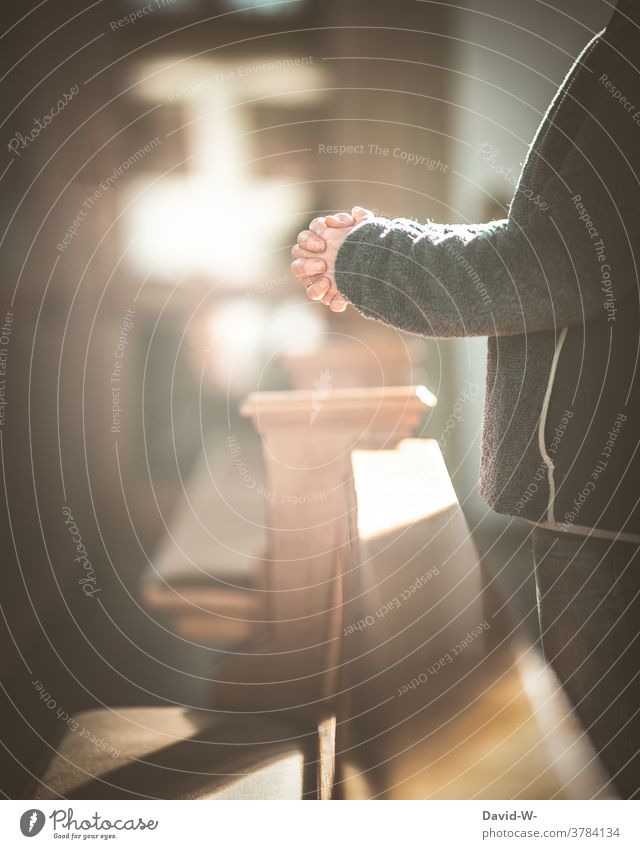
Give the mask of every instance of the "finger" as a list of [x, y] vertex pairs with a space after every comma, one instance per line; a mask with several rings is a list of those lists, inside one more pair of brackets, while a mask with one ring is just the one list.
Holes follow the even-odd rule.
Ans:
[[[292, 247], [291, 252], [291, 256], [296, 259], [301, 258], [315, 259], [318, 258], [314, 255], [319, 251], [308, 252], [297, 244]], [[324, 250], [325, 248], [321, 249]]]
[[309, 299], [314, 301], [318, 301], [324, 298], [331, 289], [331, 281], [326, 277], [321, 277], [314, 280], [306, 289], [306, 294]]
[[316, 217], [310, 222], [309, 229], [313, 231], [313, 232], [317, 232], [317, 228], [321, 228], [325, 226], [325, 219], [324, 215], [319, 217]]
[[373, 212], [367, 209], [363, 208], [359, 206], [354, 206], [352, 209], [352, 215], [357, 222], [361, 221], [367, 218], [374, 218]]
[[325, 220], [328, 227], [346, 227], [353, 226], [356, 222], [355, 218], [348, 212], [335, 213], [337, 214], [327, 216]]
[[316, 274], [326, 271], [326, 263], [324, 260], [317, 258], [297, 258], [291, 264], [291, 270], [295, 277], [311, 277]]
[[342, 312], [346, 310], [348, 303], [344, 297], [340, 295], [336, 295], [328, 306], [332, 312]]
[[316, 218], [310, 223], [309, 228], [312, 233], [321, 238], [325, 239], [328, 233], [329, 229], [326, 225], [325, 219], [323, 217], [322, 219]]
[[325, 250], [326, 246], [326, 242], [310, 230], [304, 230], [299, 233], [297, 239], [297, 244], [305, 250], [310, 251], [321, 252]]
[[330, 305], [333, 299], [339, 294], [336, 287], [334, 282], [331, 280], [331, 286], [324, 296], [321, 302], [325, 305]]

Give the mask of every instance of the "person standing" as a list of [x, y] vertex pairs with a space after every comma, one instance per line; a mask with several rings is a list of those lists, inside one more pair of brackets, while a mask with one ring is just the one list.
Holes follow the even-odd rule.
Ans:
[[450, 225], [378, 217], [363, 208], [314, 219], [292, 249], [292, 270], [306, 285], [307, 296], [340, 313], [350, 303], [364, 316], [409, 332], [432, 337], [488, 336], [487, 381], [481, 454], [480, 495], [495, 511], [531, 521], [541, 639], [545, 657], [553, 666], [622, 798], [640, 798], [640, 105], [640, 7], [634, 0], [620, 0], [607, 27], [588, 42], [553, 99], [530, 146], [506, 219], [483, 225]]

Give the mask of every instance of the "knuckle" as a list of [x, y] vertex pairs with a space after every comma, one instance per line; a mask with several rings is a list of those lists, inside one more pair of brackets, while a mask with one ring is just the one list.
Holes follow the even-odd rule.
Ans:
[[304, 231], [301, 231], [298, 235], [297, 240], [297, 245], [302, 246], [308, 242], [309, 233], [308, 229]]
[[323, 295], [325, 290], [323, 286], [319, 286], [314, 283], [307, 290], [307, 294], [310, 299], [316, 301], [321, 299]]
[[324, 219], [314, 219], [310, 225], [310, 230], [314, 237], [315, 238], [320, 237], [324, 237], [328, 230]]

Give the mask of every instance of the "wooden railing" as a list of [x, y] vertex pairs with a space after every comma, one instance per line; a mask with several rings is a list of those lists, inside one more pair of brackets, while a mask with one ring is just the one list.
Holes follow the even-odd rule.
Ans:
[[315, 393], [301, 392], [253, 394], [242, 407], [262, 436], [269, 489], [267, 580], [269, 628], [262, 641], [215, 672], [216, 705], [226, 710], [295, 712], [315, 721], [317, 730], [320, 798], [513, 798], [580, 798], [610, 795], [606, 779], [553, 674], [514, 627], [503, 601], [479, 559], [436, 441], [411, 437], [434, 399], [420, 386]]
[[319, 798], [582, 798], [613, 795], [583, 731], [579, 728], [555, 678], [511, 622], [508, 609], [479, 559], [436, 441], [413, 437], [434, 399], [421, 387], [338, 389], [251, 394], [241, 412], [251, 418], [263, 442], [266, 543], [261, 589], [251, 589], [261, 599], [262, 623], [212, 674], [214, 703], [223, 718], [227, 712], [248, 714], [257, 724], [277, 713], [316, 736]]

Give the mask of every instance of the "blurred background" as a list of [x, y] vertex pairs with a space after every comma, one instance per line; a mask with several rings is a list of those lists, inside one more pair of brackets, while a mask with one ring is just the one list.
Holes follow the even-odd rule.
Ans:
[[[1, 238], [0, 439], [6, 507], [2, 517], [2, 793], [19, 796], [62, 713], [99, 705], [206, 705], [210, 698], [209, 674], [217, 661], [252, 636], [241, 610], [264, 555], [263, 517], [270, 495], [263, 478], [260, 441], [237, 407], [249, 391], [294, 388], [328, 392], [337, 387], [425, 383], [439, 400], [420, 433], [438, 440], [475, 541], [517, 617], [535, 640], [537, 623], [526, 523], [491, 513], [476, 495], [484, 372], [485, 340], [422, 340], [361, 319], [352, 309], [339, 316], [307, 301], [288, 268], [295, 236], [314, 216], [360, 204], [386, 216], [466, 223], [504, 217], [534, 129], [577, 53], [611, 15], [606, 0], [475, 0], [471, 2], [328, 0], [125, 0], [53, 3], [27, 1], [1, 10]], [[212, 582], [229, 602], [229, 615], [212, 636], [207, 613]], [[189, 604], [181, 606], [165, 587], [179, 587]]]

